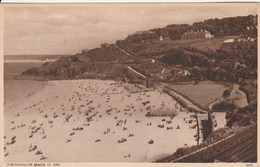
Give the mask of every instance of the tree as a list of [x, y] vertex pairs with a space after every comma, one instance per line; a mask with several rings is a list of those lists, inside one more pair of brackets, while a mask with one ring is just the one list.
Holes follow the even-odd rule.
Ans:
[[225, 89], [223, 92], [222, 97], [226, 99], [227, 98], [230, 96], [230, 93], [229, 89]]

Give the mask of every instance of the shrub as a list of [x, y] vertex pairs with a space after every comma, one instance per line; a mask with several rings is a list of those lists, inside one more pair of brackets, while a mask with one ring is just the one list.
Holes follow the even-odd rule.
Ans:
[[223, 101], [216, 103], [212, 106], [212, 110], [215, 111], [234, 111], [232, 110], [236, 109], [236, 107], [233, 101], [231, 100], [227, 100]]

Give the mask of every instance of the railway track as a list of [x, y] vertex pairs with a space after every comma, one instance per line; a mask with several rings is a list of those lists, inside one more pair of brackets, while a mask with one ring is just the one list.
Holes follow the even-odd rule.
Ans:
[[169, 162], [213, 162], [216, 160], [226, 162], [249, 162], [256, 158], [257, 156], [257, 129], [256, 124], [245, 128], [241, 130], [235, 134], [229, 136], [216, 142], [214, 142], [204, 147], [190, 153], [182, 157], [176, 158], [177, 159], [173, 159]]

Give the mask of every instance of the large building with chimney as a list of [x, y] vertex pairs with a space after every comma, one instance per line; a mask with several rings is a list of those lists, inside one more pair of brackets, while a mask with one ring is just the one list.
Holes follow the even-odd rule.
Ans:
[[185, 33], [181, 35], [181, 39], [184, 40], [189, 39], [193, 39], [208, 38], [214, 38], [214, 35], [213, 35], [208, 31], [206, 29], [204, 30], [200, 29], [202, 30], [193, 31], [193, 30], [186, 32]]

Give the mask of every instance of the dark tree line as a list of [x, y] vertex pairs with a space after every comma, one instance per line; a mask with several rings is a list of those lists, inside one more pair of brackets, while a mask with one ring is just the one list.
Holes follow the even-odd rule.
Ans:
[[195, 31], [200, 30], [207, 30], [216, 37], [221, 36], [244, 36], [257, 37], [257, 14], [256, 16], [252, 15], [247, 15], [249, 16], [243, 16], [231, 17], [220, 19], [216, 18], [214, 19], [210, 19], [200, 22], [196, 22], [191, 25], [187, 24], [172, 24], [167, 26], [163, 28], [158, 28], [150, 30], [151, 31], [155, 33], [153, 34], [149, 34], [145, 33], [141, 34], [133, 34], [128, 36], [127, 39], [131, 39], [131, 41], [139, 41], [150, 39], [158, 39], [159, 37], [160, 36], [167, 37], [174, 40], [180, 39], [182, 34], [186, 32], [191, 30]]
[[218, 36], [227, 36], [244, 35], [252, 37], [257, 37], [257, 27], [256, 29], [257, 23], [257, 16], [250, 15], [248, 16], [242, 16], [225, 18], [221, 19], [216, 19], [218, 18], [206, 20], [202, 22], [195, 22], [194, 24], [190, 25], [186, 24], [178, 25], [177, 24], [169, 25], [162, 30], [159, 31], [167, 31], [171, 39], [180, 39], [180, 35], [186, 32], [191, 30], [195, 31], [199, 29], [206, 29], [210, 32], [217, 37]]

